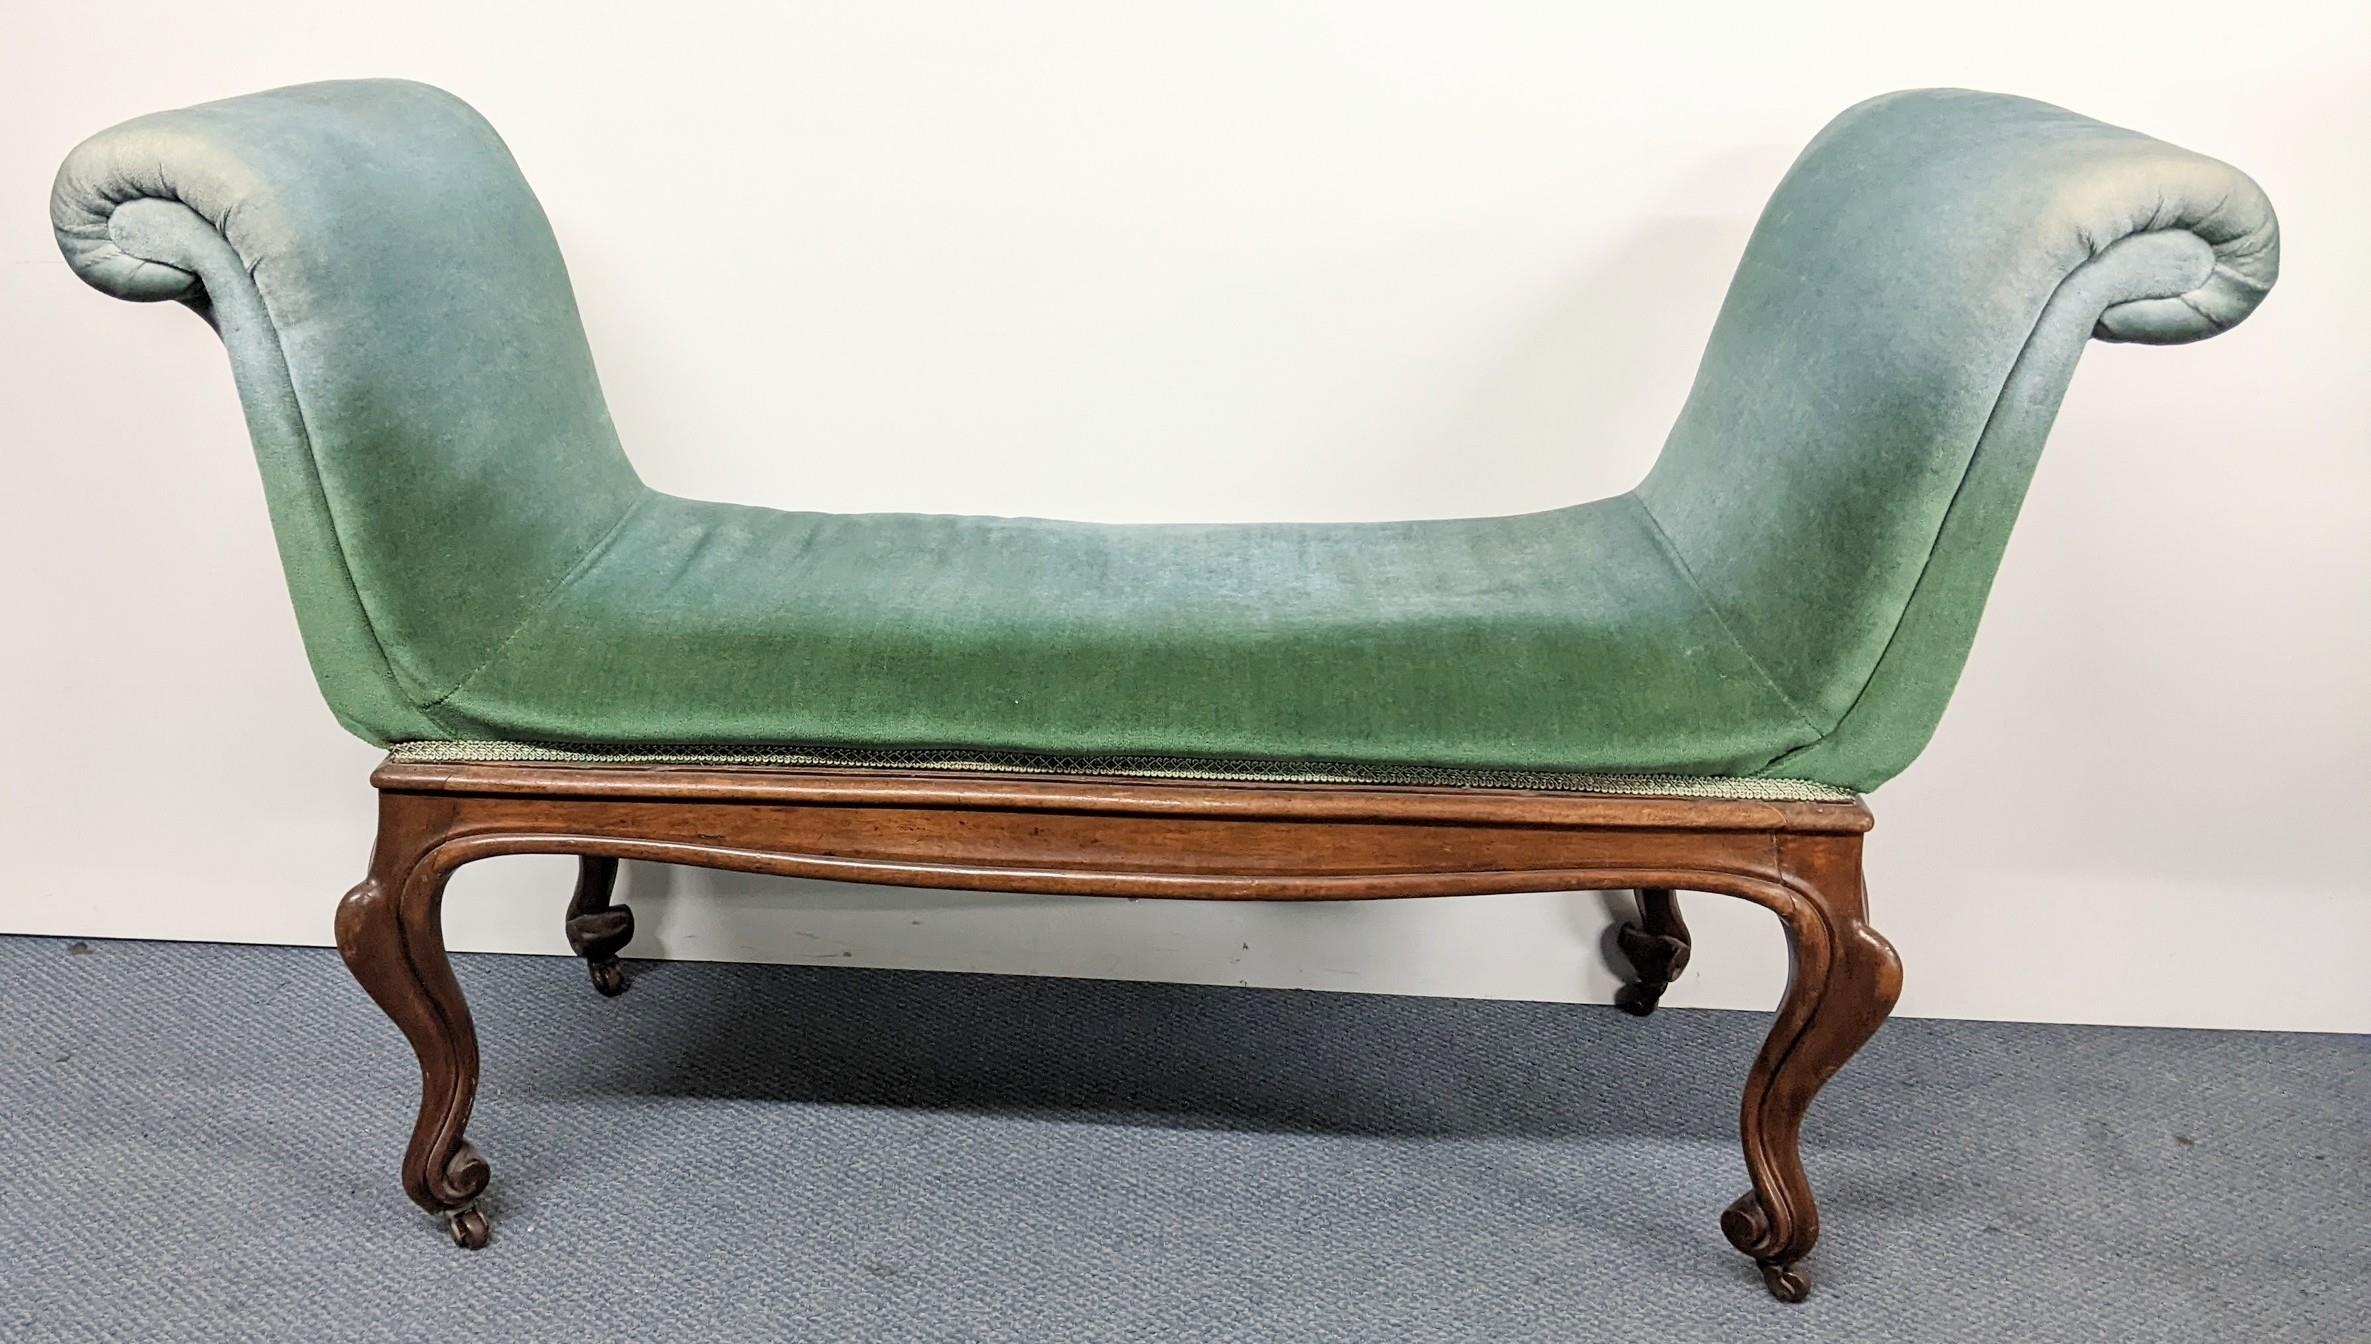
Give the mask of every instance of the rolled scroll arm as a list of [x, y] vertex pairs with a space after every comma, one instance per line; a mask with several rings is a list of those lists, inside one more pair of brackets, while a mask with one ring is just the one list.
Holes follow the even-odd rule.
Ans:
[[326, 698], [345, 726], [374, 743], [450, 736], [440, 705], [648, 493], [625, 458], [607, 414], [557, 241], [506, 146], [484, 119], [451, 93], [403, 80], [358, 80], [294, 86], [143, 116], [92, 136], [68, 154], [52, 186], [51, 217], [58, 246], [80, 277], [103, 292], [134, 301], [180, 300], [206, 315], [228, 347], [306, 648]]
[[1750, 239], [1687, 404], [1638, 498], [1680, 568], [1758, 669], [1799, 715], [1802, 740], [1763, 768], [1870, 790], [1901, 770], [1925, 745], [1954, 686], [2036, 458], [2087, 339], [2167, 344], [2197, 340], [2233, 327], [2254, 309], [2278, 277], [2278, 224], [2262, 191], [2242, 173], [2218, 161], [2033, 100], [1959, 90], [1922, 90], [1878, 97], [1841, 115], [1807, 147], [1779, 186]]

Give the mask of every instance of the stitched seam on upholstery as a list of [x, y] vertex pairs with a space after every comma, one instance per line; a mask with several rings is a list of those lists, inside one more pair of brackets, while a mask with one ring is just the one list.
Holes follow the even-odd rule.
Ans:
[[2241, 272], [2218, 255], [2212, 274], [2220, 277], [2228, 283], [2241, 286], [2260, 296], [2269, 293], [2269, 284]]
[[[389, 682], [408, 699], [414, 698], [405, 686], [405, 677], [398, 671], [370, 604], [358, 585], [334, 501], [327, 490], [309, 414], [290, 367], [278, 321], [260, 284], [255, 285], [258, 301], [272, 329], [272, 342], [291, 396], [309, 468], [308, 483], [319, 500], [337, 556], [340, 576], [363, 618], [364, 625], [387, 671]], [[248, 268], [249, 283], [254, 284], [252, 263]]]
[[[287, 387], [308, 467], [307, 482], [326, 519], [340, 578], [361, 616], [363, 627], [377, 654], [390, 686], [418, 708], [387, 648], [376, 618], [355, 580], [336, 511], [326, 488], [304, 400], [295, 382], [278, 320], [270, 301], [254, 274], [258, 264], [238, 254], [235, 244], [216, 226], [217, 234], [237, 257], [270, 331], [272, 353], [276, 354], [281, 382]], [[128, 251], [113, 239], [111, 227], [114, 212], [133, 199], [169, 201], [196, 214], [196, 208], [176, 197], [153, 197], [142, 195], [111, 203], [107, 217], [111, 241], [123, 255], [180, 272], [178, 267]], [[204, 292], [203, 276], [197, 276], [200, 292]]]
[[[1942, 541], [1992, 438], [2018, 370], [2041, 333], [2042, 321], [2061, 293], [2092, 261], [2087, 260], [2069, 271], [2052, 290], [2037, 313], [2034, 324], [2008, 368], [1951, 498], [1939, 520], [1926, 557], [1922, 560], [1918, 579], [1912, 585], [1909, 598], [1897, 615], [1894, 627], [1851, 704], [1833, 727], [1819, 739], [1785, 753], [1763, 767], [1765, 771], [1777, 769], [1788, 761], [1832, 739], [1848, 725], [1879, 680], [1886, 665], [1900, 641], [1912, 607], [1917, 603], [1942, 549]], [[2152, 230], [2143, 232], [2189, 232], [2207, 242], [2193, 227], [2177, 230]], [[2192, 290], [2173, 296], [2143, 296], [2139, 297], [2174, 297], [2188, 303]], [[2105, 307], [2111, 309], [2121, 304], [2110, 304]], [[2124, 237], [2140, 236], [2137, 232]]]
[[1765, 771], [1774, 770], [1803, 753], [1828, 743], [1848, 725], [1875, 686], [1901, 639], [1911, 609], [1917, 603], [1942, 549], [1942, 541], [1990, 440], [2017, 370], [2041, 332], [2041, 321], [2060, 291], [2083, 266], [2077, 266], [2054, 288], [2036, 316], [2035, 323], [2012, 360], [1953, 491], [1952, 497], [1939, 519], [1927, 553], [1885, 643], [1849, 705], [1833, 727], [1816, 740], [1782, 754], [1761, 768]]
[[1621, 497], [1631, 501], [1645, 519], [1659, 546], [1734, 648], [1744, 657], [1764, 684], [1796, 718], [1801, 725], [1813, 733], [1815, 742], [1824, 731], [1776, 681], [1738, 635], [1645, 501], [1633, 491]]
[[[2035, 323], [2010, 366], [1961, 477], [1938, 525], [1927, 555], [1921, 565], [1920, 573], [1885, 645], [1853, 701], [1833, 729], [1821, 739], [1784, 754], [1763, 767], [1764, 771], [1776, 770], [1791, 760], [1831, 739], [1849, 723], [1880, 678], [1900, 639], [1912, 607], [1916, 605], [1933, 569], [1935, 558], [1940, 554], [1942, 538], [1958, 508], [1965, 491], [1985, 453], [2017, 370], [2041, 333], [2041, 320], [2062, 291], [2089, 264], [2088, 260], [2069, 271], [2053, 289], [2037, 315]], [[2124, 237], [2136, 237], [2141, 232], [2188, 232], [2215, 250], [2218, 260], [2210, 276], [2223, 270], [2220, 259], [2222, 251], [2194, 227], [2186, 225], [2171, 229], [2137, 231]], [[2195, 311], [2199, 308], [2192, 298], [2206, 288], [2202, 285], [2177, 295], [2140, 297], [2176, 298]], [[2217, 333], [2228, 329], [2229, 323], [2219, 322], [2200, 311]], [[2108, 311], [2136, 299], [2107, 305], [2103, 311]], [[2257, 286], [2258, 292], [2265, 292], [2269, 286]]]
[[425, 713], [430, 713], [444, 705], [497, 660], [517, 638], [542, 617], [559, 594], [602, 554], [631, 517], [652, 496], [646, 490], [628, 504], [613, 523], [581, 553], [568, 569], [541, 595], [509, 633], [477, 664], [444, 693], [418, 706]]

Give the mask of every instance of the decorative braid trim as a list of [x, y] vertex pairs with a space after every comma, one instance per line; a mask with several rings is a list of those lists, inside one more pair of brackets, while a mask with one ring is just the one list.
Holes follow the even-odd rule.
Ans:
[[868, 769], [894, 768], [1025, 774], [1130, 776], [1151, 779], [1515, 789], [1630, 796], [1848, 803], [1858, 797], [1853, 791], [1817, 782], [1793, 779], [1511, 770], [1309, 761], [1130, 755], [1061, 755], [1013, 751], [940, 748], [826, 746], [745, 748], [671, 744], [605, 745], [478, 741], [413, 741], [392, 746], [391, 761], [452, 764], [521, 762], [711, 766], [779, 766]]

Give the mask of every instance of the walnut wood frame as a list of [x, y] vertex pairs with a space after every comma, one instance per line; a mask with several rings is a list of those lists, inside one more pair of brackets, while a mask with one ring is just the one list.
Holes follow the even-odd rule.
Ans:
[[1819, 1235], [1817, 1208], [1798, 1153], [1799, 1124], [1815, 1093], [1884, 1021], [1900, 989], [1899, 958], [1868, 923], [1860, 851], [1872, 818], [1862, 804], [1631, 797], [1508, 790], [1201, 782], [917, 771], [522, 764], [436, 765], [388, 761], [373, 774], [381, 815], [369, 874], [339, 905], [336, 940], [350, 970], [412, 1043], [422, 1071], [423, 1096], [402, 1169], [404, 1190], [467, 1247], [486, 1245], [488, 1165], [464, 1136], [479, 1076], [475, 1028], [443, 947], [440, 901], [451, 872], [473, 860], [512, 853], [576, 854], [582, 861], [568, 932], [605, 993], [623, 988], [615, 955], [632, 933], [631, 914], [608, 901], [620, 858], [817, 878], [984, 891], [1243, 900], [1315, 900], [1587, 889], [1638, 889], [1643, 917], [1622, 939], [1640, 974], [1627, 1006], [1646, 1012], [1687, 957], [1676, 889], [1731, 895], [1770, 908], [1784, 924], [1793, 964], [1785, 999], [1746, 1083], [1740, 1123], [1751, 1188], [1722, 1215], [1726, 1237], [1755, 1261], [1774, 1296], [1800, 1302], [1808, 1286], [1797, 1266]]

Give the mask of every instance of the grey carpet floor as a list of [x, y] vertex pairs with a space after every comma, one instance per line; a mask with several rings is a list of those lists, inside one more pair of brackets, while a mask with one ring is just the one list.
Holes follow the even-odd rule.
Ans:
[[485, 1083], [470, 1133], [494, 1165], [494, 1246], [465, 1254], [399, 1194], [394, 1169], [417, 1093], [410, 1054], [328, 951], [0, 938], [0, 1339], [27, 1340], [1208, 1341], [2371, 1340], [2371, 1042], [2361, 1038], [1898, 1021], [1884, 1030], [1814, 1107], [1805, 1149], [1827, 1216], [1808, 1305], [1777, 1305], [1716, 1231], [1717, 1212], [1744, 1187], [1732, 1129], [1737, 1090], [1767, 1019], [1755, 1014], [1669, 1010], [1641, 1022], [1602, 1008], [835, 969], [641, 963], [624, 999], [596, 997], [573, 961], [456, 957], [484, 1039]]

